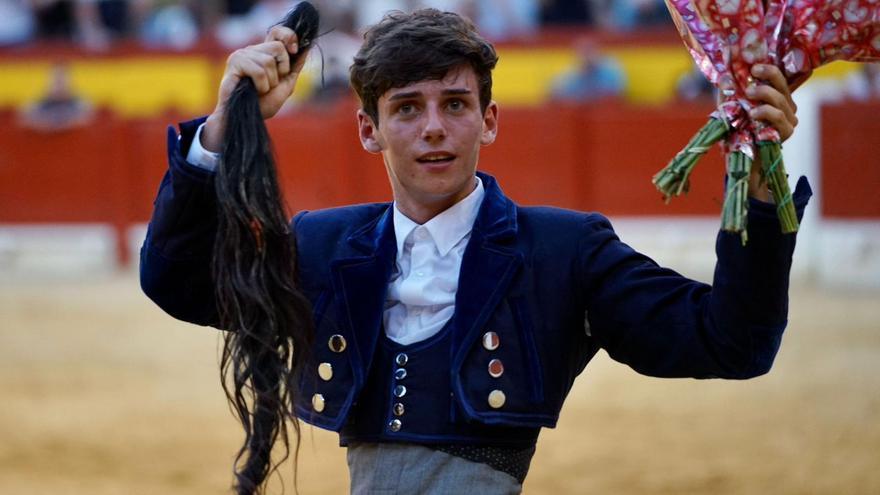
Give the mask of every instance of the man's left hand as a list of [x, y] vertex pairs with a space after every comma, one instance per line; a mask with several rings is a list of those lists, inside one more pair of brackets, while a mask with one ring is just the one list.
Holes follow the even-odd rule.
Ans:
[[[791, 136], [798, 123], [796, 115], [797, 107], [793, 100], [786, 80], [779, 68], [773, 65], [757, 64], [752, 67], [751, 72], [754, 78], [767, 84], [755, 84], [747, 89], [746, 95], [758, 104], [750, 112], [751, 118], [765, 123], [773, 127], [778, 131], [783, 142]], [[760, 157], [756, 154], [751, 173], [749, 188], [749, 195], [755, 198], [767, 202], [771, 201], [772, 197], [765, 182], [762, 183]]]

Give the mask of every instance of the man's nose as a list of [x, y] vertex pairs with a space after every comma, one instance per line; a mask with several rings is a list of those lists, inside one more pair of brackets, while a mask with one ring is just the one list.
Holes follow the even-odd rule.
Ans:
[[426, 140], [432, 140], [441, 139], [446, 136], [445, 124], [440, 109], [432, 105], [427, 108], [425, 115], [425, 119], [422, 134], [422, 138]]

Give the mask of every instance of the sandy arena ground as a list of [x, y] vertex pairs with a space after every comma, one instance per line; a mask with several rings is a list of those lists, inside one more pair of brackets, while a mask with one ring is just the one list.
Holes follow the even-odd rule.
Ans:
[[[579, 380], [568, 401], [558, 428], [543, 432], [524, 492], [532, 494], [880, 494], [880, 294], [835, 293], [800, 287], [792, 293], [792, 320], [774, 369], [768, 376], [745, 382], [662, 380], [643, 377], [600, 354]], [[96, 281], [53, 283], [3, 281], [0, 288], [0, 482], [1, 494], [228, 494], [231, 459], [241, 434], [226, 406], [217, 378], [217, 332], [173, 321], [142, 296], [132, 275]], [[304, 495], [348, 493], [345, 457], [332, 434], [305, 427], [301, 452], [299, 490]], [[284, 466], [288, 494], [292, 492], [289, 463]]]

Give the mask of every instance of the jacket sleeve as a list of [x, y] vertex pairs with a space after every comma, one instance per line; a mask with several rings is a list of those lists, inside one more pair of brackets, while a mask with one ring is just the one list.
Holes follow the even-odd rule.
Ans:
[[[588, 223], [589, 234], [582, 250], [581, 271], [588, 285], [585, 289], [588, 320], [591, 334], [613, 359], [627, 364], [642, 374], [661, 377], [680, 377], [745, 379], [766, 373], [772, 365], [787, 323], [789, 276], [796, 234], [781, 234], [774, 205], [750, 200], [747, 246], [743, 246], [737, 234], [719, 232], [716, 243], [717, 262], [712, 286], [688, 279], [671, 270], [663, 268], [620, 241], [606, 219], [595, 215]], [[793, 195], [798, 217], [802, 218], [804, 209], [812, 193], [805, 178], [801, 178]]]
[[205, 120], [202, 118], [180, 124], [181, 132], [179, 137], [171, 126], [168, 130], [168, 158], [169, 168], [162, 180], [154, 205], [154, 211], [140, 255], [140, 280], [142, 289], [148, 297], [170, 315], [178, 319], [201, 325], [217, 325], [218, 321], [211, 270], [212, 251], [217, 229], [217, 205], [214, 187], [214, 173], [187, 163], [185, 157], [198, 127]]

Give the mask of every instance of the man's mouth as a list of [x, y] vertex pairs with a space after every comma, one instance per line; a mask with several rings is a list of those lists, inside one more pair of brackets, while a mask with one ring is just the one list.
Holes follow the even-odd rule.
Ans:
[[428, 164], [442, 164], [450, 162], [454, 160], [455, 156], [449, 153], [443, 152], [433, 152], [422, 155], [416, 159], [419, 163]]

